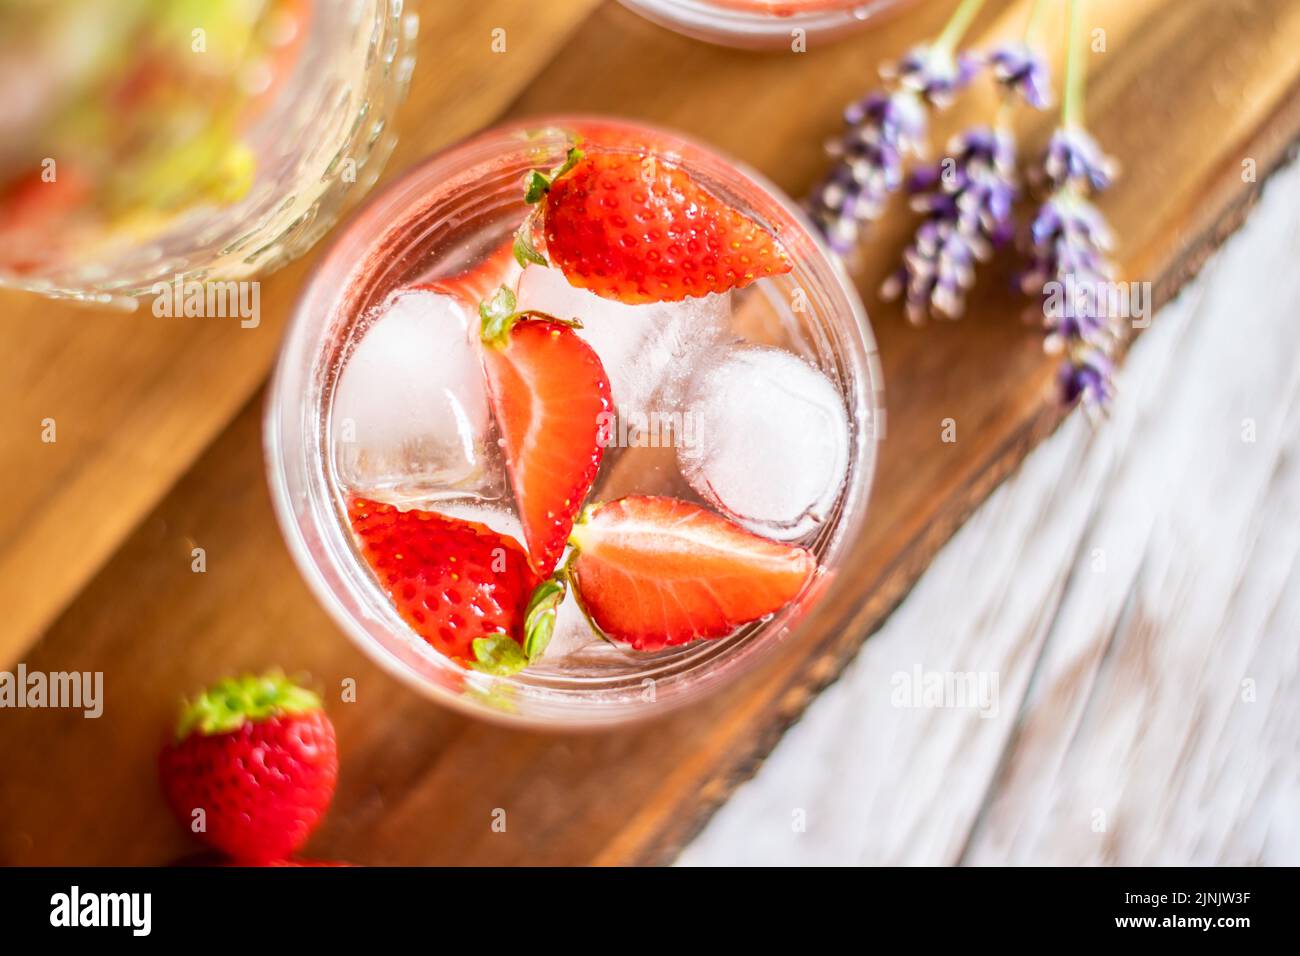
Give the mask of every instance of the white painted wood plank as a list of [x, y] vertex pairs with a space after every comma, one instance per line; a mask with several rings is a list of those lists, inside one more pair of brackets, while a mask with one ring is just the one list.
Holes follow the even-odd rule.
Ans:
[[[1277, 174], [1252, 218], [1134, 346], [1112, 421], [1095, 434], [1078, 415], [1035, 452], [943, 550], [900, 608], [680, 858], [683, 864], [1300, 862], [1300, 506], [1300, 318], [1300, 165]], [[916, 671], [997, 680], [997, 708], [896, 706]], [[1255, 704], [1240, 699], [1246, 679], [1254, 680]], [[1255, 442], [1242, 441], [1245, 419], [1255, 422]]]
[[1184, 334], [1173, 345], [1174, 363], [1158, 401], [1143, 409], [1115, 477], [1101, 489], [1099, 514], [1083, 545], [1108, 556], [1106, 572], [1078, 575], [1058, 617], [1024, 708], [1024, 720], [967, 858], [972, 862], [1109, 863], [1300, 863], [1300, 564], [1300, 360], [1300, 327], [1295, 318], [1300, 289], [1300, 171], [1294, 168], [1272, 187], [1240, 240], [1224, 248]]

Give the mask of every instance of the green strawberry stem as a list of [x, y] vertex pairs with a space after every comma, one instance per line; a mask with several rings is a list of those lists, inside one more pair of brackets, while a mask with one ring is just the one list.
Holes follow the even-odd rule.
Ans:
[[479, 311], [482, 322], [481, 337], [483, 344], [503, 349], [508, 343], [511, 329], [517, 322], [528, 319], [552, 322], [575, 329], [582, 329], [582, 323], [576, 319], [564, 319], [536, 310], [516, 311], [517, 300], [513, 291], [503, 284], [492, 297], [480, 303]]
[[482, 322], [481, 338], [485, 344], [502, 347], [508, 342], [510, 330], [516, 320], [516, 295], [504, 284], [492, 297], [483, 301], [478, 308]]
[[206, 690], [196, 699], [183, 705], [177, 728], [177, 739], [183, 739], [194, 732], [206, 735], [226, 733], [237, 729], [247, 722], [258, 722], [282, 715], [305, 713], [321, 709], [322, 703], [319, 697], [277, 671], [271, 671], [261, 676], [249, 675], [221, 680]]
[[528, 177], [525, 195], [525, 202], [531, 205], [539, 203], [549, 191], [554, 181], [577, 165], [585, 155], [579, 147], [575, 146], [570, 148], [564, 162], [549, 173], [545, 174], [537, 170], [532, 170]]
[[587, 525], [591, 517], [600, 506], [602, 502], [595, 502], [585, 506], [574, 521], [568, 542], [572, 550], [564, 565], [557, 574], [568, 575], [570, 567], [573, 563], [581, 549], [579, 535], [582, 528]]
[[[535, 169], [529, 173], [525, 193], [525, 202], [531, 205], [539, 205], [549, 191], [555, 180], [570, 170], [583, 158], [584, 152], [575, 146], [570, 148], [564, 162], [547, 174]], [[513, 246], [513, 254], [519, 265], [525, 269], [529, 263], [545, 266], [549, 265], [548, 260], [537, 249], [532, 237], [533, 228], [540, 211], [540, 206], [525, 221], [516, 234]]]

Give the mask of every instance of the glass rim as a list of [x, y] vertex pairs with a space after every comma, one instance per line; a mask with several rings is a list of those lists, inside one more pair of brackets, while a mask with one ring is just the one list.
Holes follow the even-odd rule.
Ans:
[[[746, 164], [681, 133], [638, 120], [586, 114], [557, 114], [508, 120], [456, 142], [424, 158], [364, 201], [337, 231], [311, 271], [294, 306], [265, 399], [263, 443], [272, 502], [281, 531], [296, 566], [329, 616], [373, 662], [428, 698], [463, 713], [500, 724], [564, 731], [608, 728], [663, 715], [735, 681], [772, 656], [776, 646], [837, 625], [828, 619], [832, 595], [848, 587], [841, 563], [863, 531], [883, 433], [883, 380], [874, 336], [862, 302], [841, 263], [827, 248], [804, 213], [781, 189]], [[739, 645], [689, 673], [689, 686], [673, 685], [672, 694], [657, 693], [652, 704], [626, 698], [615, 702], [570, 698], [544, 706], [530, 698], [531, 714], [501, 710], [431, 680], [382, 641], [374, 629], [346, 604], [336, 588], [359, 586], [349, 579], [364, 571], [329, 503], [323, 449], [309, 437], [319, 426], [319, 408], [297, 384], [314, 376], [325, 333], [358, 277], [369, 271], [362, 252], [384, 246], [384, 240], [419, 218], [419, 202], [442, 172], [464, 168], [489, 157], [485, 149], [523, 131], [596, 125], [631, 130], [709, 158], [781, 210], [811, 243], [820, 263], [830, 271], [835, 294], [848, 311], [839, 319], [861, 354], [852, 361], [854, 375], [864, 378], [849, 409], [860, 436], [849, 460], [849, 483], [840, 500], [837, 528], [826, 560], [834, 572], [809, 606], [790, 605]], [[326, 550], [325, 556], [311, 550], [312, 539]], [[300, 486], [307, 499], [301, 502], [291, 485]], [[446, 660], [460, 674], [474, 674]]]
[[824, 0], [816, 5], [781, 12], [756, 6], [744, 7], [734, 0], [617, 0], [623, 6], [666, 28], [704, 41], [736, 46], [767, 46], [790, 43], [792, 29], [799, 29], [820, 37], [834, 36], [871, 20], [905, 0]]

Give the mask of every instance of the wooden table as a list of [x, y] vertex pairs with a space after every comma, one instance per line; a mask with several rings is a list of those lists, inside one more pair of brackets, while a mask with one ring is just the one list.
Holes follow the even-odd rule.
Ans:
[[[825, 608], [844, 624], [823, 646], [793, 645], [742, 685], [677, 716], [613, 734], [562, 736], [508, 731], [450, 715], [382, 676], [341, 636], [307, 593], [279, 540], [263, 483], [259, 438], [260, 396], [288, 308], [310, 262], [295, 263], [263, 284], [261, 327], [245, 331], [228, 322], [98, 313], [14, 295], [0, 299], [9, 349], [0, 355], [0, 446], [10, 507], [0, 519], [0, 659], [42, 670], [103, 670], [107, 699], [102, 720], [51, 710], [0, 711], [0, 862], [158, 863], [183, 855], [189, 845], [162, 808], [151, 769], [178, 697], [221, 674], [273, 664], [308, 672], [328, 692], [354, 677], [357, 702], [330, 701], [344, 757], [335, 809], [309, 850], [362, 863], [656, 862], [671, 859], [884, 619], [962, 520], [1060, 420], [1044, 396], [1052, 372], [994, 268], [985, 279], [967, 321], [915, 331], [873, 295], [904, 240], [908, 218], [897, 208], [877, 229], [857, 278], [875, 322], [885, 369], [890, 420], [868, 532], [854, 553], [867, 598], [861, 605]], [[837, 129], [839, 107], [873, 84], [875, 66], [937, 29], [949, 7], [931, 0], [875, 29], [801, 53], [754, 54], [708, 47], [660, 30], [612, 4], [499, 0], [477, 4], [424, 3], [416, 81], [398, 121], [403, 137], [391, 171], [497, 118], [565, 110], [617, 113], [682, 128], [748, 161], [797, 195], [824, 167], [818, 143]], [[1106, 30], [1106, 51], [1091, 58], [1090, 125], [1126, 170], [1102, 205], [1122, 238], [1116, 254], [1126, 276], [1153, 281], [1158, 301], [1166, 301], [1233, 227], [1300, 130], [1300, 6], [1282, 0], [1093, 0], [1088, 24]], [[1020, 32], [1026, 0], [990, 0], [973, 30], [979, 42]], [[954, 129], [987, 111], [990, 96], [977, 91], [946, 115], [942, 128]], [[1041, 146], [1053, 120], [1024, 116], [1025, 149]], [[941, 421], [957, 419], [959, 442], [941, 443]], [[39, 441], [44, 418], [58, 421], [58, 442]], [[194, 546], [207, 550], [207, 573], [190, 571]], [[510, 813], [507, 833], [490, 828], [495, 807]], [[507, 52], [491, 51], [496, 27], [507, 30]], [[1247, 158], [1257, 170], [1257, 181], [1242, 181]]]

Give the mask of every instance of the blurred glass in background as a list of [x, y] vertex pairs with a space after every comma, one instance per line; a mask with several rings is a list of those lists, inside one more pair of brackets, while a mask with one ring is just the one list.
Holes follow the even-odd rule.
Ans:
[[390, 0], [5, 0], [0, 3], [0, 255], [0, 284], [105, 302], [146, 292], [158, 281], [244, 278], [277, 267], [310, 247], [346, 207], [374, 183], [392, 147], [391, 117], [410, 80], [417, 23], [409, 2]]

